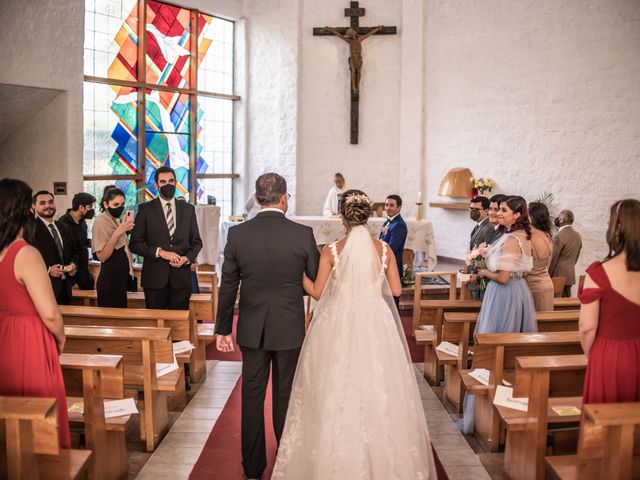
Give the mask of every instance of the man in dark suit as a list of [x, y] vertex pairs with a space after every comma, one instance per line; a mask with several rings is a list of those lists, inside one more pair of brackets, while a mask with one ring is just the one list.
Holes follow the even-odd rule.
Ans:
[[74, 243], [74, 250], [78, 252], [77, 259], [78, 259], [77, 272], [73, 280], [80, 290], [93, 290], [95, 286], [94, 278], [89, 270], [89, 257], [88, 250], [91, 246], [91, 242], [88, 238], [88, 230], [86, 221], [94, 218], [95, 213], [94, 206], [96, 199], [91, 195], [85, 192], [81, 192], [74, 195], [72, 202], [72, 208], [67, 210], [66, 214], [58, 220], [66, 225]]
[[575, 267], [581, 251], [582, 241], [580, 234], [573, 229], [574, 215], [570, 210], [562, 210], [554, 221], [559, 230], [553, 238], [553, 248], [551, 261], [549, 266], [549, 270], [551, 277], [565, 277], [566, 281], [563, 293], [563, 297], [570, 297], [572, 287], [575, 283]]
[[141, 283], [145, 294], [145, 303], [147, 308], [188, 310], [191, 293], [191, 271], [190, 264], [195, 262], [198, 254], [202, 247], [194, 206], [185, 202], [175, 202], [176, 178], [173, 168], [163, 166], [156, 170], [154, 180], [160, 196], [151, 201], [139, 205], [134, 227], [130, 239], [130, 251], [144, 258]]
[[70, 304], [73, 281], [73, 276], [77, 273], [78, 255], [73, 240], [66, 226], [62, 223], [54, 220], [56, 208], [53, 194], [47, 191], [38, 191], [33, 198], [33, 205], [37, 216], [34, 242], [34, 246], [38, 249], [46, 264], [55, 296], [58, 304], [65, 305]]
[[239, 317], [237, 327], [237, 342], [243, 354], [242, 377], [242, 453], [245, 478], [260, 478], [266, 465], [264, 414], [264, 401], [270, 368], [272, 369], [273, 421], [276, 438], [279, 443], [282, 434], [294, 375], [305, 334], [304, 308], [302, 279], [304, 274], [314, 281], [318, 270], [319, 254], [311, 228], [296, 223], [284, 217], [289, 204], [285, 179], [276, 173], [267, 173], [257, 178], [255, 198], [262, 208], [255, 218], [230, 229], [224, 255], [216, 328], [217, 349], [224, 352], [234, 351], [232, 335], [233, 314], [237, 291], [240, 284]]
[[[403, 274], [403, 256], [404, 248], [407, 236], [407, 227], [405, 221], [401, 216], [402, 200], [399, 195], [393, 194], [387, 197], [385, 203], [385, 210], [387, 215], [387, 219], [382, 228], [379, 239], [387, 243], [391, 248], [394, 254], [401, 278]], [[399, 311], [399, 303], [400, 297], [393, 297]]]

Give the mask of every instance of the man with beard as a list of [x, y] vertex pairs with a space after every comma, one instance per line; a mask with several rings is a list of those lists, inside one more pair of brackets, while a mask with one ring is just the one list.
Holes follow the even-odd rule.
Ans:
[[33, 198], [33, 204], [36, 215], [36, 222], [34, 246], [39, 250], [46, 264], [56, 299], [58, 304], [65, 305], [70, 304], [73, 279], [77, 271], [78, 260], [77, 253], [74, 249], [74, 243], [66, 225], [54, 220], [56, 208], [53, 194], [47, 191], [38, 191]]
[[88, 238], [86, 221], [94, 218], [95, 213], [94, 206], [96, 199], [91, 195], [84, 192], [75, 194], [72, 200], [72, 208], [67, 210], [66, 214], [61, 217], [59, 221], [67, 226], [74, 243], [74, 250], [78, 252], [77, 259], [78, 259], [77, 270], [74, 280], [80, 290], [94, 290], [94, 279], [88, 267], [88, 262], [89, 258], [87, 249], [92, 245]]

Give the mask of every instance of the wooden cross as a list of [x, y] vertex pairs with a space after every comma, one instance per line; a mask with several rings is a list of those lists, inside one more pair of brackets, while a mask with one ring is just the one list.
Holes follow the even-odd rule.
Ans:
[[397, 33], [396, 26], [360, 27], [359, 22], [359, 18], [365, 16], [365, 9], [359, 7], [359, 1], [350, 1], [350, 8], [345, 8], [345, 17], [350, 17], [350, 27], [317, 27], [313, 28], [313, 35], [318, 36], [324, 36], [333, 35], [337, 36], [349, 44], [350, 48], [349, 66], [351, 74], [351, 111], [350, 144], [358, 144], [359, 104], [359, 85], [363, 63], [362, 56], [362, 42], [371, 35], [392, 35]]

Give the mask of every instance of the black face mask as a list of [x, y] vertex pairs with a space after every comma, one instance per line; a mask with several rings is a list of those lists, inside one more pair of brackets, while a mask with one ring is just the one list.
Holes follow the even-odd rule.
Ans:
[[162, 197], [166, 199], [171, 199], [173, 198], [175, 194], [176, 186], [174, 185], [168, 184], [160, 187], [159, 190]]
[[562, 227], [561, 226], [559, 218], [556, 217], [554, 221], [555, 226], [558, 228]]
[[479, 210], [471, 209], [469, 215], [472, 220], [477, 222], [481, 215], [481, 214]]
[[95, 210], [93, 209], [89, 210], [87, 210], [83, 218], [87, 220], [93, 219], [95, 215]]
[[125, 205], [115, 208], [108, 208], [108, 211], [111, 216], [116, 219], [119, 219], [123, 212], [125, 207], [123, 206]]

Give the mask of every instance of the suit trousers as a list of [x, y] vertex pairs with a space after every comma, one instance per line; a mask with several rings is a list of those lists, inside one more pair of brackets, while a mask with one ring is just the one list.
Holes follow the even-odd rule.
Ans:
[[567, 298], [571, 297], [571, 293], [572, 287], [574, 285], [565, 285], [564, 289], [563, 290], [562, 297], [566, 297]]
[[152, 289], [144, 288], [145, 304], [146, 308], [151, 309], [189, 310], [189, 304], [191, 293], [191, 288], [181, 289], [172, 289], [167, 286], [165, 288], [159, 289]]
[[278, 444], [282, 435], [293, 381], [301, 348], [286, 350], [268, 350], [240, 347], [243, 355], [242, 376], [242, 405], [241, 436], [243, 465], [245, 474], [248, 478], [259, 478], [266, 466], [266, 447], [264, 417], [264, 403], [269, 377], [270, 366], [272, 370], [272, 415], [275, 434]]

